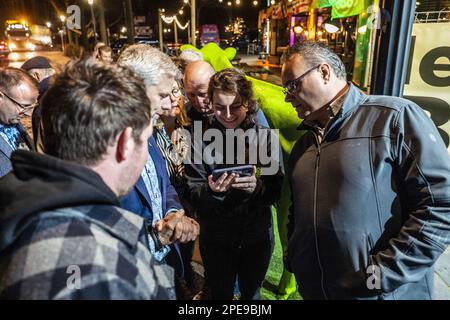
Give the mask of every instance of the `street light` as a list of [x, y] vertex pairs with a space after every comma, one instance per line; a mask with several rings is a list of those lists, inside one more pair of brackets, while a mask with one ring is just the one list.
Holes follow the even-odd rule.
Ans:
[[253, 5], [256, 6], [258, 6], [258, 1], [254, 0], [256, 1], [253, 1]]
[[92, 20], [93, 25], [94, 41], [96, 44], [97, 42], [97, 35], [96, 24], [96, 20], [94, 11], [93, 7], [94, 3], [94, 0], [88, 0], [88, 3], [90, 7]]
[[46, 26], [49, 28], [51, 28], [52, 24], [50, 22], [46, 22]]
[[60, 31], [61, 39], [61, 43], [63, 53], [65, 51], [64, 48], [65, 47], [64, 40], [64, 30], [66, 17], [63, 15], [62, 15], [59, 17], [62, 23], [62, 30]]

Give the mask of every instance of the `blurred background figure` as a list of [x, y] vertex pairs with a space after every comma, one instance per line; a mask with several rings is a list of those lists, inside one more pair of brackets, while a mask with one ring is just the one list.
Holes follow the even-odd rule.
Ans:
[[107, 63], [111, 63], [113, 62], [112, 55], [112, 49], [108, 46], [104, 45], [100, 47], [99, 46], [97, 53], [95, 57], [95, 59], [101, 62]]
[[[40, 101], [42, 97], [54, 82], [56, 71], [47, 58], [42, 56], [36, 56], [26, 61], [20, 68], [25, 71], [39, 82], [39, 94], [38, 101]], [[37, 151], [43, 152], [42, 141], [41, 109], [38, 104], [36, 107], [23, 116], [22, 123], [36, 146]]]

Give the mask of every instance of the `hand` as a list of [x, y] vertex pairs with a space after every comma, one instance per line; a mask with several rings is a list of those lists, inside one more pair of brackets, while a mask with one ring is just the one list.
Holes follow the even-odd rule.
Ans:
[[256, 168], [254, 165], [253, 169], [253, 173], [252, 176], [248, 177], [237, 177], [232, 185], [232, 188], [244, 191], [251, 194], [255, 191], [257, 185], [256, 172]]
[[159, 236], [160, 240], [163, 245], [167, 245], [177, 241], [181, 243], [184, 243], [195, 240], [199, 234], [200, 229], [199, 225], [195, 220], [185, 216], [184, 214], [184, 210], [179, 210], [179, 211], [168, 214], [165, 218], [158, 221], [155, 226], [155, 229]]
[[211, 174], [208, 178], [208, 184], [210, 188], [213, 192], [219, 193], [228, 191], [231, 187], [234, 182], [235, 178], [239, 175], [233, 173], [229, 175], [225, 172], [217, 181], [213, 181], [213, 178]]

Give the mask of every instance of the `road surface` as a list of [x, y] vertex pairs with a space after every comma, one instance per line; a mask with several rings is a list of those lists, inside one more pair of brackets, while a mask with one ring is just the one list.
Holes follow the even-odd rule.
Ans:
[[27, 60], [36, 56], [42, 56], [47, 57], [56, 68], [59, 68], [65, 65], [69, 60], [69, 58], [64, 56], [61, 51], [38, 51], [34, 52], [14, 52], [9, 54], [7, 58], [0, 58], [0, 67], [8, 66], [20, 68], [21, 65]]

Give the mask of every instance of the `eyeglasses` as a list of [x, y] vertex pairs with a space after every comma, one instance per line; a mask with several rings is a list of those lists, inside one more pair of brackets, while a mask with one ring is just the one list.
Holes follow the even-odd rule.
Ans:
[[182, 92], [180, 88], [174, 88], [173, 90], [172, 88], [171, 95], [172, 97], [176, 99], [180, 98], [182, 96]]
[[35, 108], [39, 103], [40, 102], [36, 102], [32, 104], [27, 104], [27, 105], [19, 103], [19, 102], [12, 98], [4, 92], [0, 91], [0, 93], [1, 93], [5, 96], [11, 101], [19, 107], [21, 111], [19, 112], [22, 114], [23, 114], [30, 110]]
[[316, 66], [308, 70], [300, 76], [297, 78], [288, 82], [283, 91], [283, 92], [285, 95], [290, 94], [292, 94], [297, 88], [300, 83], [308, 74], [314, 70], [319, 68], [321, 66], [319, 65]]

